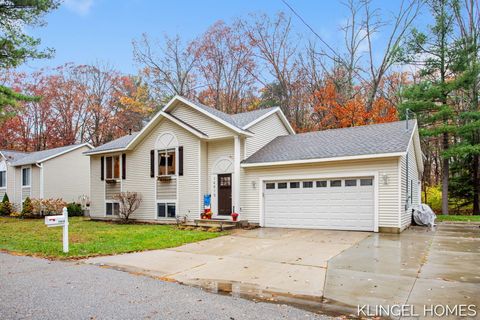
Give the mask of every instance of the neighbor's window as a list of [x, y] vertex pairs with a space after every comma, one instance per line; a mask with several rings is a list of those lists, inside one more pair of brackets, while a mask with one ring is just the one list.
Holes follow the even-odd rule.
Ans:
[[30, 177], [31, 169], [29, 168], [22, 168], [22, 186], [30, 186]]
[[331, 180], [330, 183], [330, 187], [341, 187], [342, 183], [341, 185], [341, 180]]
[[116, 156], [107, 157], [105, 158], [106, 164], [106, 178], [109, 179], [119, 179], [120, 177], [120, 156], [118, 155]]
[[162, 176], [169, 175], [175, 175], [176, 173], [176, 154], [175, 149], [170, 149], [166, 150], [159, 150], [158, 153], [158, 174]]
[[371, 179], [360, 179], [360, 185], [363, 186], [372, 186], [373, 184], [373, 180]]
[[278, 189], [286, 189], [287, 187], [287, 183], [285, 182], [280, 182], [282, 183], [278, 183]]
[[157, 203], [157, 216], [160, 218], [175, 218], [176, 216], [176, 204], [174, 203]]
[[290, 182], [290, 187], [291, 189], [296, 188], [300, 188], [300, 182]]
[[356, 186], [357, 184], [357, 180], [355, 179], [348, 179], [350, 180], [345, 180], [345, 186], [347, 187]]
[[111, 216], [113, 215], [118, 216], [119, 214], [119, 210], [120, 204], [115, 202], [109, 202], [107, 203], [106, 204], [106, 214], [107, 216]]
[[327, 181], [316, 181], [316, 187], [319, 188], [323, 188], [327, 187]]
[[266, 189], [275, 189], [275, 183], [266, 183]]
[[0, 188], [5, 188], [6, 186], [6, 171], [0, 171]]
[[313, 182], [311, 181], [304, 181], [303, 184], [303, 188], [312, 188], [313, 186]]

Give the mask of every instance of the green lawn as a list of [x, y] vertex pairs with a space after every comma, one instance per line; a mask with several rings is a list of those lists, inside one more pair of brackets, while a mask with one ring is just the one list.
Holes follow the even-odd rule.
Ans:
[[218, 232], [192, 231], [178, 230], [175, 226], [165, 225], [130, 224], [126, 225], [95, 221], [90, 221], [84, 218], [74, 217], [69, 219], [69, 231], [70, 251], [67, 255], [62, 252], [62, 227], [45, 227], [43, 219], [27, 220], [0, 217], [0, 250], [50, 258], [77, 258], [121, 253], [175, 247], [184, 244], [217, 237], [224, 233]]
[[480, 215], [474, 215], [476, 216], [470, 215], [437, 215], [437, 217], [436, 221], [440, 222], [445, 221], [458, 221], [469, 222], [467, 221], [476, 222], [480, 222]]

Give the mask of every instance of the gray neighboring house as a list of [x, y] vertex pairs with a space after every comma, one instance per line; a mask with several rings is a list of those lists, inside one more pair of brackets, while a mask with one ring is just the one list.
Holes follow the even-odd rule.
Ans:
[[211, 206], [214, 219], [230, 219], [231, 212], [237, 212], [242, 220], [265, 227], [332, 229], [383, 232], [400, 232], [411, 224], [411, 208], [419, 204], [421, 192], [420, 178], [424, 170], [417, 124], [415, 120], [296, 134], [279, 108], [271, 108], [230, 115], [176, 95], [140, 132], [128, 135], [87, 152], [91, 165], [91, 217], [99, 219], [116, 219], [120, 206], [113, 196], [122, 191], [137, 191], [143, 196], [143, 202], [132, 218], [138, 220], [163, 223], [174, 221], [176, 217], [185, 216], [189, 219], [198, 219], [204, 208], [204, 195], [211, 195]]
[[90, 171], [90, 164], [89, 159], [84, 156], [83, 153], [93, 148], [90, 144], [84, 143], [35, 152], [21, 152], [6, 150], [0, 150], [0, 197], [7, 193], [11, 202], [15, 204], [19, 210], [26, 197], [35, 198], [35, 199], [60, 198], [67, 202], [79, 201], [80, 197], [85, 196], [90, 197], [90, 185], [89, 181]]

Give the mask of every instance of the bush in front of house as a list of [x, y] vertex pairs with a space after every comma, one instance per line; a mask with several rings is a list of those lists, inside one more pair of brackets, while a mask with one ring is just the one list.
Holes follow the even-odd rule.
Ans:
[[30, 197], [26, 197], [26, 199], [24, 200], [22, 209], [21, 214], [24, 217], [32, 217], [33, 215], [33, 208], [34, 210]]
[[0, 216], [8, 216], [12, 214], [15, 210], [14, 206], [13, 205], [9, 200], [9, 198], [7, 194], [5, 193], [2, 201], [0, 204]]
[[83, 210], [81, 204], [74, 202], [67, 204], [68, 215], [71, 216], [83, 216]]
[[55, 199], [50, 198], [50, 199], [31, 199], [32, 209], [32, 214], [26, 217], [40, 218], [45, 216], [54, 215], [58, 215], [62, 214], [63, 208], [67, 206], [66, 202], [61, 199]]

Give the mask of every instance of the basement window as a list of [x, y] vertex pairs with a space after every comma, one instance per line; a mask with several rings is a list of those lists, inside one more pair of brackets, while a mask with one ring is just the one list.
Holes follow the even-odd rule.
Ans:
[[176, 204], [174, 203], [157, 203], [157, 214], [158, 218], [175, 218], [176, 216]]
[[120, 204], [116, 202], [107, 202], [106, 205], [106, 215], [109, 216], [118, 216], [119, 214], [119, 212]]

